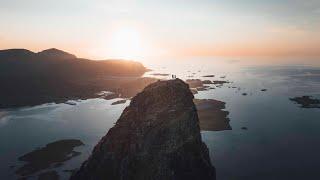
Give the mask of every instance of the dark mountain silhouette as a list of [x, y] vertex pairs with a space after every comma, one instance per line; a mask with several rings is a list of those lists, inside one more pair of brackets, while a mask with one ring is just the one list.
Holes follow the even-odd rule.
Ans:
[[37, 55], [41, 57], [41, 58], [50, 59], [71, 59], [78, 58], [75, 55], [68, 53], [58, 49], [52, 48], [50, 49], [48, 49], [37, 53]]
[[1, 60], [18, 59], [31, 59], [35, 54], [34, 52], [24, 49], [9, 49], [7, 50], [0, 50], [0, 58]]
[[134, 79], [134, 77], [139, 77], [144, 74], [147, 70], [141, 63], [132, 61], [120, 60], [91, 60], [78, 58], [74, 55], [54, 48], [35, 53], [25, 49], [18, 49], [0, 50], [0, 108], [13, 107], [19, 106], [32, 105], [59, 100], [63, 100], [75, 98], [85, 98], [101, 90], [114, 90], [113, 84], [119, 84], [120, 80], [116, 80], [111, 77], [121, 77], [128, 82], [128, 78]]
[[74, 76], [77, 78], [81, 77], [85, 77], [89, 75], [103, 75], [126, 76], [139, 76], [143, 74], [147, 69], [140, 63], [131, 61], [117, 60], [103, 60], [97, 61], [85, 59], [78, 58], [75, 56], [66, 52], [56, 49], [50, 49], [42, 51], [38, 53], [34, 53], [28, 50], [22, 49], [11, 49], [9, 50], [0, 50], [0, 73], [1, 77], [4, 76], [21, 76], [42, 75], [51, 76], [52, 74], [67, 77]]

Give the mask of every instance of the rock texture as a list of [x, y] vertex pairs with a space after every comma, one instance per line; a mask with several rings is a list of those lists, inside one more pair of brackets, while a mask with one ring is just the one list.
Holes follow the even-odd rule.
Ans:
[[202, 141], [200, 132], [199, 123], [196, 107], [193, 102], [193, 94], [189, 91], [189, 86], [179, 79], [165, 81], [159, 81], [148, 86], [140, 93], [135, 96], [128, 107], [124, 111], [114, 127], [110, 129], [106, 136], [101, 139], [94, 149], [91, 156], [81, 167], [77, 172], [72, 175], [71, 180], [104, 180], [108, 179], [113, 180], [190, 180], [198, 179], [205, 180], [210, 179], [215, 179], [215, 169], [211, 164], [207, 147]]

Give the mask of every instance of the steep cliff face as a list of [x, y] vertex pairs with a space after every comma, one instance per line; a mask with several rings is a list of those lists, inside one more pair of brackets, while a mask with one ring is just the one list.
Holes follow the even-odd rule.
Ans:
[[198, 116], [193, 100], [193, 95], [190, 91], [188, 85], [181, 80], [177, 79], [168, 81], [159, 81], [148, 86], [140, 93], [133, 98], [129, 106], [125, 109], [113, 128], [104, 136], [96, 146], [88, 160], [84, 162], [80, 170], [71, 177], [72, 180], [104, 180], [108, 179], [113, 180], [190, 180], [198, 179], [205, 180], [210, 179], [215, 179], [215, 170], [210, 161], [208, 150], [206, 146], [201, 139]]

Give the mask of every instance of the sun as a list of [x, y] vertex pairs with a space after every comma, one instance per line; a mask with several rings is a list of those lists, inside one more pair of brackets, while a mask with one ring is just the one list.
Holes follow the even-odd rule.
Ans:
[[145, 40], [142, 36], [141, 32], [134, 28], [124, 27], [123, 28], [119, 28], [115, 30], [112, 32], [108, 42], [108, 52], [109, 50], [111, 56], [118, 58], [129, 59], [138, 59], [146, 55], [147, 53], [147, 45]]
[[160, 50], [155, 46], [153, 36], [149, 33], [148, 28], [143, 25], [139, 24], [126, 23], [118, 23], [112, 25], [102, 34], [97, 37], [94, 42], [90, 51], [91, 56], [97, 59], [122, 59], [138, 61], [143, 62], [147, 62]]

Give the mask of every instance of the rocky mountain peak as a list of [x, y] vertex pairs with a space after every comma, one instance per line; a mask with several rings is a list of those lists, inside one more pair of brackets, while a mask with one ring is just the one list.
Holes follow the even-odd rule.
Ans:
[[149, 85], [140, 93], [133, 98], [129, 106], [125, 109], [113, 128], [111, 128], [95, 147], [90, 157], [71, 178], [73, 180], [91, 179], [100, 180], [104, 179], [123, 180], [156, 180], [169, 179], [167, 180], [215, 179], [215, 169], [211, 164], [207, 147], [202, 141], [199, 126], [199, 121], [196, 108], [193, 102], [193, 96], [189, 89], [189, 86], [179, 79], [165, 81], [159, 81]]
[[193, 103], [192, 100], [194, 96], [190, 91], [188, 85], [178, 78], [174, 80], [164, 81], [159, 81], [156, 83], [151, 84], [145, 88], [142, 92], [137, 94], [131, 101], [131, 106], [139, 107], [145, 111], [153, 111], [156, 107], [166, 108], [169, 110], [177, 110], [177, 108], [192, 107]]

